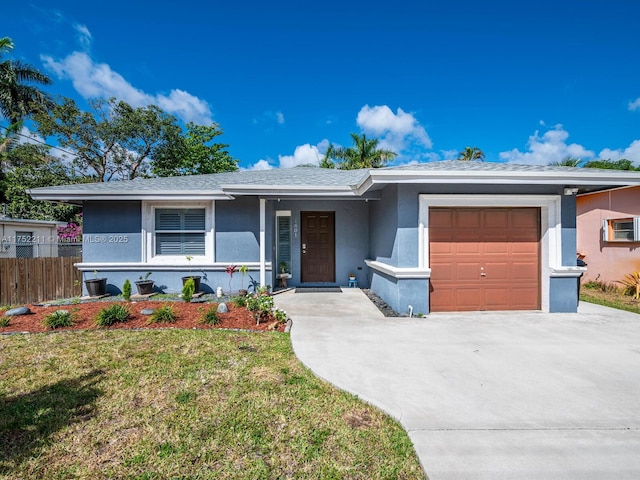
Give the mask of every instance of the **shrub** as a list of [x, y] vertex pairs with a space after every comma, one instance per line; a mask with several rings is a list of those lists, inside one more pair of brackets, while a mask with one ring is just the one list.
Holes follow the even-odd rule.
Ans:
[[238, 308], [245, 307], [246, 307], [247, 303], [247, 297], [245, 296], [235, 296], [231, 298], [231, 304]]
[[217, 310], [217, 306], [208, 309], [204, 314], [202, 318], [202, 322], [205, 324], [212, 325], [219, 325], [221, 322], [220, 318], [219, 318]]
[[600, 290], [605, 293], [613, 293], [618, 291], [620, 289], [613, 283], [600, 281], [598, 280], [592, 280], [585, 282], [583, 286], [588, 289]]
[[279, 322], [284, 324], [287, 320], [287, 315], [286, 311], [279, 309], [274, 309], [272, 313], [274, 319]]
[[130, 279], [126, 279], [123, 285], [122, 292], [123, 297], [126, 301], [130, 301], [131, 297], [132, 286], [129, 280]]
[[640, 300], [640, 272], [633, 272], [628, 274], [620, 281], [615, 282], [622, 284], [625, 288], [625, 292], [632, 294], [634, 299]]
[[114, 304], [106, 308], [101, 309], [96, 318], [96, 322], [97, 326], [102, 327], [107, 327], [112, 325], [118, 323], [126, 322], [130, 316], [130, 312], [126, 306], [117, 304]]
[[195, 284], [193, 278], [189, 278], [185, 283], [182, 289], [182, 299], [188, 303], [192, 301], [193, 295], [195, 291]]
[[256, 319], [256, 323], [259, 324], [261, 320], [268, 318], [271, 314], [274, 304], [273, 298], [267, 294], [258, 294], [247, 297], [246, 304], [247, 302], [247, 310], [251, 311]]
[[164, 305], [154, 311], [150, 318], [149, 323], [174, 323], [177, 319], [177, 315], [175, 311], [171, 305]]
[[65, 327], [70, 327], [74, 324], [71, 312], [67, 310], [58, 310], [46, 315], [43, 322], [44, 326], [48, 328], [53, 329]]
[[6, 327], [9, 326], [10, 322], [10, 318], [5, 316], [6, 317], [0, 317], [0, 328]]

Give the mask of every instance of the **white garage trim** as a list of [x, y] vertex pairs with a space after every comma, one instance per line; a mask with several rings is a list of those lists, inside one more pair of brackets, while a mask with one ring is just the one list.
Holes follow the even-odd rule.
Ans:
[[420, 194], [419, 199], [419, 217], [418, 221], [422, 230], [419, 234], [419, 252], [418, 257], [421, 262], [420, 268], [430, 268], [429, 261], [429, 207], [465, 207], [469, 208], [514, 207], [540, 207], [541, 215], [541, 256], [540, 260], [541, 270], [541, 307], [542, 311], [548, 312], [550, 299], [550, 279], [554, 272], [566, 271], [567, 267], [562, 267], [561, 220], [561, 196], [557, 195], [438, 195]]

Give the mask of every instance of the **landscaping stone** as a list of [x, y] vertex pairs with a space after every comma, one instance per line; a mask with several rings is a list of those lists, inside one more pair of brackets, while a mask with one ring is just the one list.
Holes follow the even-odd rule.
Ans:
[[217, 309], [217, 313], [226, 313], [229, 311], [227, 305], [223, 302], [219, 304]]
[[154, 309], [148, 308], [144, 308], [146, 309], [142, 309], [140, 313], [143, 315], [152, 315], [154, 313]]
[[5, 316], [13, 316], [28, 315], [32, 313], [32, 311], [27, 307], [23, 306], [8, 310], [5, 312]]

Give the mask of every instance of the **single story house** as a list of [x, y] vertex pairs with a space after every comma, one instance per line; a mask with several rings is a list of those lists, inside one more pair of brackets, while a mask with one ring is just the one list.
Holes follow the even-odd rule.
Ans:
[[67, 225], [63, 222], [25, 219], [15, 219], [0, 215], [0, 258], [23, 258], [46, 257], [54, 257], [58, 256], [58, 238], [57, 231], [58, 227]]
[[[376, 169], [340, 170], [305, 167], [61, 186], [31, 189], [33, 199], [77, 203], [83, 206], [83, 261], [77, 267], [84, 272], [99, 271], [116, 292], [127, 278], [133, 281], [150, 270], [158, 286], [167, 291], [180, 291], [182, 275], [201, 274], [203, 291], [229, 290], [228, 264], [245, 265], [259, 284], [277, 286], [281, 264], [288, 275], [288, 286], [347, 285], [349, 273], [355, 273], [359, 287], [369, 287], [398, 312], [428, 313], [434, 311], [535, 310], [550, 312], [574, 312], [577, 307], [577, 279], [585, 269], [576, 265], [576, 193], [596, 191], [623, 185], [640, 185], [640, 174], [608, 170], [477, 162], [443, 161]], [[234, 275], [231, 290], [241, 289], [241, 275]]]
[[586, 280], [594, 280], [610, 283], [621, 279], [627, 274], [640, 271], [640, 185], [579, 194], [576, 199], [577, 229], [577, 247], [588, 266], [588, 273], [585, 277]]

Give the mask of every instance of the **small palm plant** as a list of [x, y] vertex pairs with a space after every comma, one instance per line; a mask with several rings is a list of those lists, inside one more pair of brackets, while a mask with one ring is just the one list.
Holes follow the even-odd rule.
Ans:
[[633, 272], [628, 274], [621, 280], [615, 282], [621, 284], [625, 286], [629, 290], [633, 291], [633, 298], [640, 301], [640, 272]]

